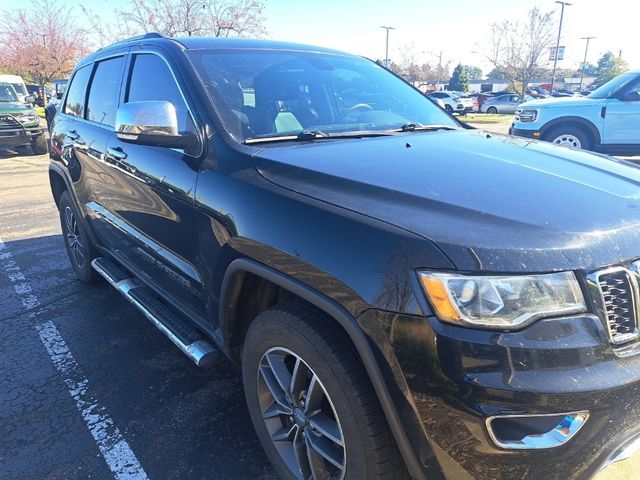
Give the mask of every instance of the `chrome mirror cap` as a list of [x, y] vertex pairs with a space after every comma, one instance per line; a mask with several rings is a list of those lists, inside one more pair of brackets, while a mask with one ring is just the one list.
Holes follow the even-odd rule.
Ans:
[[135, 140], [141, 135], [157, 137], [156, 136], [174, 137], [179, 136], [177, 116], [174, 105], [166, 101], [137, 101], [122, 104], [118, 109], [116, 116], [115, 131], [116, 135], [122, 140]]

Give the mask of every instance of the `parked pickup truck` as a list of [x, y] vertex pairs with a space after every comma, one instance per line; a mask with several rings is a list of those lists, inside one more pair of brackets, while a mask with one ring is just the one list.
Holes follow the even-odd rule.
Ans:
[[[0, 147], [16, 147], [20, 150], [28, 149], [30, 147], [34, 154], [39, 155], [47, 154], [47, 139], [44, 132], [44, 129], [40, 127], [40, 118], [30, 103], [24, 103], [22, 99], [17, 94], [12, 84], [0, 82]], [[31, 96], [26, 98], [30, 100]]]
[[632, 155], [640, 155], [640, 71], [632, 71], [618, 76], [595, 90], [585, 97], [570, 97], [529, 101], [520, 105], [510, 132], [514, 135], [530, 138], [546, 140], [552, 143], [578, 149], [591, 150], [613, 154]]
[[71, 264], [80, 280], [88, 282], [102, 276], [198, 365], [214, 369], [223, 355], [241, 368], [249, 413], [260, 441], [279, 478], [349, 480], [586, 477], [633, 452], [640, 441], [640, 339], [638, 330], [640, 261], [640, 169], [628, 163], [525, 139], [494, 135], [465, 127], [408, 84], [372, 61], [333, 50], [278, 42], [232, 39], [170, 38], [151, 33], [104, 48], [79, 62], [52, 125], [50, 182]]

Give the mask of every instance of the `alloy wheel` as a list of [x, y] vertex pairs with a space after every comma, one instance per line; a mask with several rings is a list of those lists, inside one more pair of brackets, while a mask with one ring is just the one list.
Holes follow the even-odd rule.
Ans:
[[299, 480], [343, 480], [346, 472], [346, 450], [342, 428], [331, 399], [317, 375], [297, 354], [286, 348], [275, 347], [270, 349], [262, 356], [257, 373], [258, 394], [262, 417], [273, 444], [291, 473]]
[[72, 209], [68, 206], [66, 206], [64, 211], [65, 235], [68, 246], [73, 260], [78, 268], [83, 268], [85, 263], [85, 249], [81, 240], [78, 222]]

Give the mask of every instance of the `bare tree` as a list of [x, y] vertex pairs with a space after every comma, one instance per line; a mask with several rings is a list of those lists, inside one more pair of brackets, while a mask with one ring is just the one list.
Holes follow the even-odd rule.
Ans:
[[116, 38], [149, 32], [156, 32], [169, 36], [259, 37], [266, 34], [263, 15], [264, 5], [264, 0], [129, 0], [128, 8], [116, 11], [119, 22], [115, 29], [111, 29], [111, 36]]
[[33, 0], [29, 9], [13, 9], [0, 12], [0, 68], [10, 73], [19, 74], [42, 87], [54, 79], [63, 78], [70, 74], [77, 60], [88, 53], [89, 49], [87, 45], [88, 31], [78, 23], [72, 8], [58, 4], [57, 0]]
[[491, 50], [489, 58], [495, 68], [511, 85], [514, 90], [523, 97], [531, 80], [544, 72], [543, 61], [553, 40], [553, 12], [543, 13], [537, 7], [529, 11], [526, 22], [505, 20], [501, 23], [493, 24], [491, 30]]

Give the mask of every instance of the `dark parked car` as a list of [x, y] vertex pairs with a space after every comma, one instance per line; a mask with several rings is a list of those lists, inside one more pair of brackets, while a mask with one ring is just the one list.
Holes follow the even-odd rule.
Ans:
[[[26, 87], [28, 93], [34, 100], [34, 104], [39, 106], [44, 107], [43, 90], [41, 86], [31, 84], [27, 84]], [[47, 98], [48, 103], [51, 99], [51, 93], [45, 87], [45, 91]]]
[[333, 50], [267, 41], [195, 38], [171, 39], [151, 33], [98, 51], [78, 63], [52, 126], [51, 185], [71, 263], [80, 280], [89, 281], [101, 274], [199, 366], [215, 368], [220, 352], [241, 367], [248, 408], [260, 441], [280, 478], [287, 479], [563, 478], [586, 477], [631, 452], [640, 433], [638, 304], [640, 261], [640, 170], [634, 165], [533, 140], [494, 135], [466, 128], [408, 84], [373, 62]]

